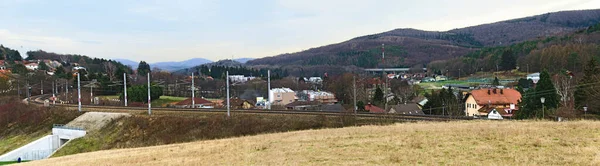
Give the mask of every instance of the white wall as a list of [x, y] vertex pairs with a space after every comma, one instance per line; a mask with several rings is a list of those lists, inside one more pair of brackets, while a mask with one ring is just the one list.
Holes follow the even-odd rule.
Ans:
[[[83, 130], [79, 130], [59, 128], [53, 128], [52, 131], [53, 135], [49, 135], [41, 138], [30, 143], [26, 145], [0, 156], [0, 161], [16, 161], [20, 156], [22, 160], [39, 160], [47, 158], [57, 149], [64, 144], [65, 140], [70, 140], [85, 136], [87, 131]], [[61, 139], [63, 140], [61, 143]]]
[[62, 128], [53, 128], [52, 131], [53, 135], [57, 135], [62, 139], [74, 139], [85, 136], [86, 135], [86, 131], [84, 130], [64, 129]]
[[19, 148], [10, 152], [0, 156], [0, 161], [16, 161], [20, 156], [22, 160], [38, 160], [46, 158], [56, 150], [60, 145], [60, 141], [58, 135], [48, 135]]

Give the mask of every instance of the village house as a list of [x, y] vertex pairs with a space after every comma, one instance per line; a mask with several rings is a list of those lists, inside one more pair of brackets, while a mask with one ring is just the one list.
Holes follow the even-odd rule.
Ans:
[[537, 84], [537, 83], [540, 79], [540, 73], [538, 72], [539, 73], [535, 73], [529, 74], [527, 75], [526, 79], [531, 80], [535, 83]]
[[292, 90], [289, 88], [274, 88], [270, 90], [269, 89], [269, 94], [270, 98], [269, 99], [270, 101], [268, 102], [272, 105], [275, 105], [284, 106], [295, 101], [296, 101], [296, 93]]
[[321, 91], [304, 90], [297, 93], [298, 96], [303, 96], [302, 100], [311, 101], [317, 101], [321, 103], [328, 104], [333, 104], [338, 102], [334, 94], [329, 92]]
[[415, 103], [403, 103], [405, 104], [400, 104], [392, 106], [388, 111], [388, 113], [404, 114], [415, 115], [422, 115], [424, 114], [417, 104]]
[[387, 112], [383, 109], [371, 104], [370, 102], [369, 105], [368, 103], [365, 107], [365, 110], [371, 113], [385, 113]]
[[34, 62], [35, 63], [29, 63], [25, 64], [25, 67], [29, 70], [37, 70], [39, 68], [39, 64]]
[[206, 100], [202, 98], [194, 98], [194, 105], [192, 105], [192, 98], [189, 98], [185, 100], [179, 102], [174, 105], [177, 108], [214, 108], [215, 104], [213, 102]]
[[474, 90], [467, 94], [466, 97], [465, 108], [466, 108], [465, 112], [467, 116], [487, 116], [491, 111], [495, 110], [504, 117], [512, 117], [515, 111], [519, 109], [516, 105], [521, 98], [521, 94], [517, 90], [511, 89], [504, 89], [491, 88], [487, 89], [480, 89]]
[[257, 77], [253, 77], [251, 76], [247, 77], [243, 75], [230, 75], [229, 78], [232, 83], [244, 83], [251, 80], [255, 79]]
[[[238, 98], [232, 98], [231, 100], [230, 98], [230, 103], [231, 109], [253, 109], [254, 107], [254, 103], [252, 101], [240, 99]], [[226, 100], [221, 104], [226, 105]]]

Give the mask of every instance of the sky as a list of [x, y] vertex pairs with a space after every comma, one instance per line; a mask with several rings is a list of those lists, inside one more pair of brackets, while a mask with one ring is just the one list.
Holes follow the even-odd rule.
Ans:
[[136, 61], [144, 60], [148, 62], [182, 61], [193, 58], [205, 58], [213, 61], [232, 58], [257, 58], [301, 51], [316, 47], [345, 41], [355, 37], [383, 32], [399, 28], [413, 28], [425, 30], [442, 31], [557, 11], [600, 8], [600, 0], [451, 0], [301, 0], [255, 0], [249, 1], [213, 0], [36, 0], [0, 0], [0, 44], [18, 50], [24, 56], [28, 50], [42, 50], [59, 53], [77, 54], [110, 59], [128, 59]]

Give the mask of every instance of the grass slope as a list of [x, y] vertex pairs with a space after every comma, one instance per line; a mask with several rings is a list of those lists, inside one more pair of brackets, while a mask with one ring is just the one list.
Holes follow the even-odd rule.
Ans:
[[28, 106], [19, 102], [18, 100], [4, 99], [0, 99], [0, 116], [0, 155], [8, 152], [51, 133], [52, 125], [55, 124], [66, 124], [81, 114], [74, 111], [69, 111], [59, 108], [47, 108], [32, 106]]
[[124, 149], [94, 152], [30, 162], [24, 165], [194, 165], [198, 164], [209, 165], [412, 165], [416, 164], [423, 165], [600, 165], [600, 121], [579, 121], [558, 123], [554, 122], [514, 121], [471, 121], [464, 122], [430, 123], [407, 123], [388, 126], [369, 126], [334, 129], [312, 130], [275, 134], [271, 134], [170, 145], [141, 148]]
[[141, 147], [188, 142], [200, 140], [216, 139], [260, 134], [265, 133], [283, 132], [299, 130], [327, 128], [372, 124], [390, 124], [394, 122], [388, 119], [356, 119], [352, 116], [336, 117], [332, 117], [309, 115], [279, 115], [257, 114], [234, 114], [229, 119], [221, 113], [203, 113], [203, 114], [184, 112], [173, 113], [155, 112], [152, 116], [142, 115], [136, 115], [114, 121], [106, 126], [98, 132], [94, 133], [89, 133], [85, 137], [74, 140], [57, 152], [54, 156], [62, 156], [80, 153], [87, 152], [111, 149]]

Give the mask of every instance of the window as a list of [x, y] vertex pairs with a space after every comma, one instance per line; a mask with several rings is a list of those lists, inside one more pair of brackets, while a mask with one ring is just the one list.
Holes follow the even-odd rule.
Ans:
[[278, 93], [277, 97], [281, 97], [280, 93], [279, 95]]

